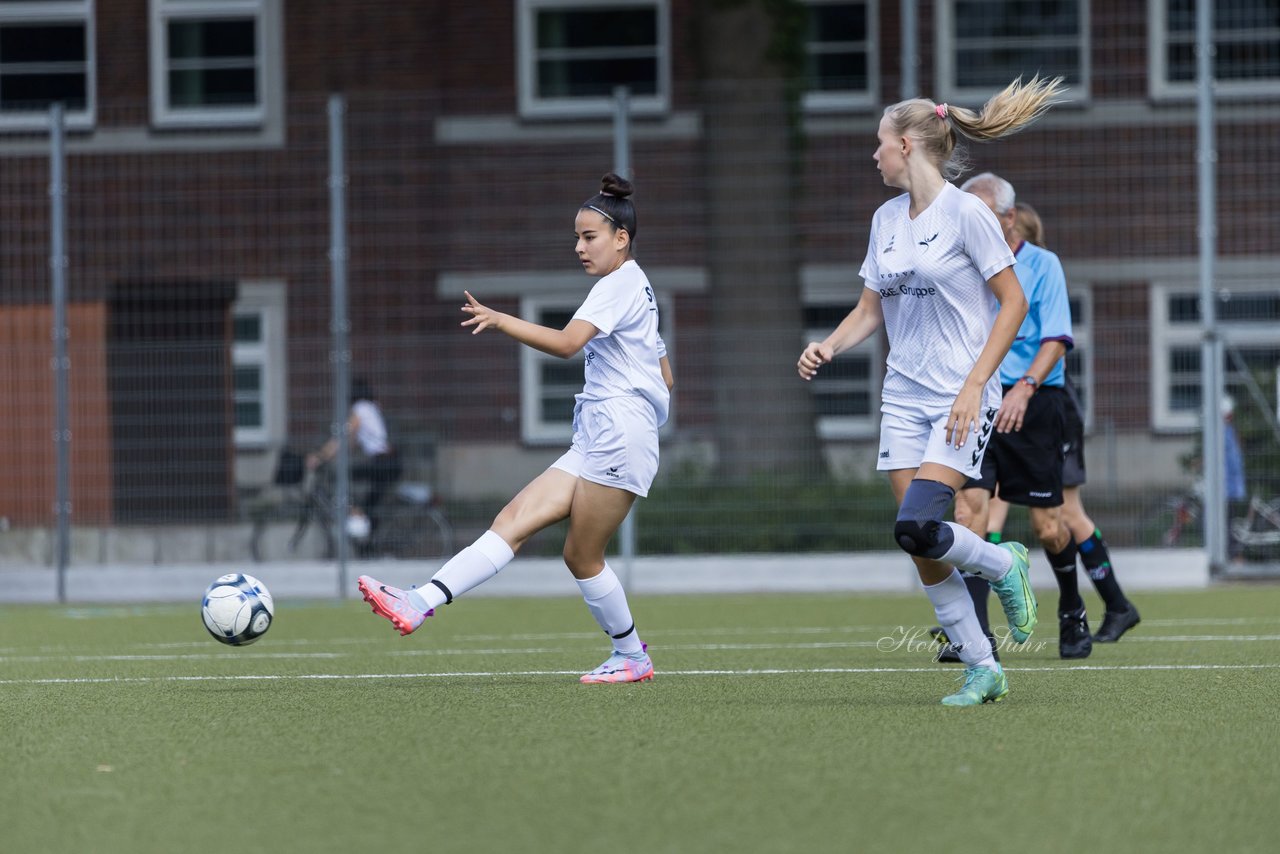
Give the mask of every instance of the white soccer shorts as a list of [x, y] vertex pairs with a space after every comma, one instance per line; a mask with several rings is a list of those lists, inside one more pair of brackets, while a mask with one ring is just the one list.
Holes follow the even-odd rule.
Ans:
[[971, 478], [980, 477], [983, 457], [991, 436], [996, 409], [989, 407], [981, 412], [977, 431], [968, 435], [960, 449], [946, 442], [946, 423], [950, 412], [916, 413], [910, 416], [882, 413], [877, 470], [883, 471], [918, 468], [926, 462], [939, 464], [960, 472]]
[[659, 454], [658, 430], [653, 406], [640, 397], [623, 397], [579, 403], [575, 409], [573, 442], [570, 449], [552, 466], [592, 482], [626, 490], [642, 497], [646, 497], [658, 470]]

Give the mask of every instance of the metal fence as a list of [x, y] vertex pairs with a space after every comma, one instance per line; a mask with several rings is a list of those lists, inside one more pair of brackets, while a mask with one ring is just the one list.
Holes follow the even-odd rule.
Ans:
[[[56, 133], [26, 156], [6, 156], [0, 176], [0, 210], [8, 235], [0, 249], [0, 383], [9, 414], [0, 430], [0, 566], [243, 562], [292, 556], [341, 558], [345, 539], [321, 511], [297, 544], [290, 544], [311, 480], [276, 476], [282, 453], [315, 450], [340, 427], [352, 377], [372, 383], [404, 463], [403, 482], [430, 485], [431, 499], [405, 494], [406, 513], [448, 519], [448, 531], [415, 549], [440, 552], [471, 541], [518, 488], [562, 452], [582, 368], [459, 328], [461, 291], [541, 323], [563, 325], [590, 286], [571, 258], [573, 214], [621, 158], [637, 182], [638, 256], [658, 291], [677, 384], [658, 485], [635, 512], [635, 547], [642, 553], [885, 549], [894, 509], [886, 484], [874, 472], [884, 338], [868, 341], [810, 387], [793, 375], [802, 343], [827, 334], [856, 301], [870, 215], [888, 195], [871, 163], [877, 116], [795, 115], [748, 103], [727, 85], [679, 93], [673, 113], [659, 120], [510, 126], [448, 111], [461, 96], [351, 94], [342, 102], [294, 98], [281, 143], [222, 148], [214, 131], [200, 145], [111, 150]], [[1195, 105], [1190, 102], [1119, 116], [1100, 108], [1062, 107], [1023, 135], [969, 151], [976, 169], [1002, 173], [1039, 212], [1069, 275], [1077, 345], [1067, 362], [1084, 399], [1088, 432], [1086, 506], [1114, 546], [1202, 545], [1202, 395], [1217, 386], [1203, 364], [1197, 250]], [[1280, 431], [1277, 427], [1280, 300], [1276, 103], [1222, 101], [1217, 109], [1215, 329], [1248, 485], [1224, 522], [1238, 561], [1269, 566], [1280, 556]], [[529, 552], [558, 553], [558, 530], [531, 542]], [[1015, 512], [1010, 535], [1030, 535]], [[333, 486], [341, 520], [344, 483]]]

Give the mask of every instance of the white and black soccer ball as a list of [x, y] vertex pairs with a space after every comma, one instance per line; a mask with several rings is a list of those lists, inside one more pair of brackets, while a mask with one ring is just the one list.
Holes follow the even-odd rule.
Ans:
[[273, 622], [274, 606], [271, 594], [262, 582], [250, 575], [231, 573], [217, 578], [205, 592], [202, 605], [202, 616], [205, 627], [214, 638], [223, 643], [238, 646], [251, 644], [267, 632]]

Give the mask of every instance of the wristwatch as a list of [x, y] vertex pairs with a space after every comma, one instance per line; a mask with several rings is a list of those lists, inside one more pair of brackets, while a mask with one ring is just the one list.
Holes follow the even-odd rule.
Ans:
[[1034, 390], [1038, 388], [1039, 382], [1034, 376], [1026, 375], [1019, 379], [1019, 382], [1029, 385]]

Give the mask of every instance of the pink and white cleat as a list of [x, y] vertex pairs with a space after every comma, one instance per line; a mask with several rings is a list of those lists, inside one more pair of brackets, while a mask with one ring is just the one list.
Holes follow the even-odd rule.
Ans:
[[370, 604], [373, 612], [391, 621], [402, 636], [406, 636], [420, 627], [426, 618], [433, 615], [433, 609], [423, 613], [409, 603], [407, 591], [384, 584], [369, 576], [363, 575], [358, 578], [357, 585], [363, 596], [364, 600]]
[[579, 677], [582, 684], [611, 684], [640, 682], [652, 680], [654, 676], [654, 668], [650, 657], [646, 654], [640, 659], [631, 658], [615, 651], [607, 660], [594, 670]]

